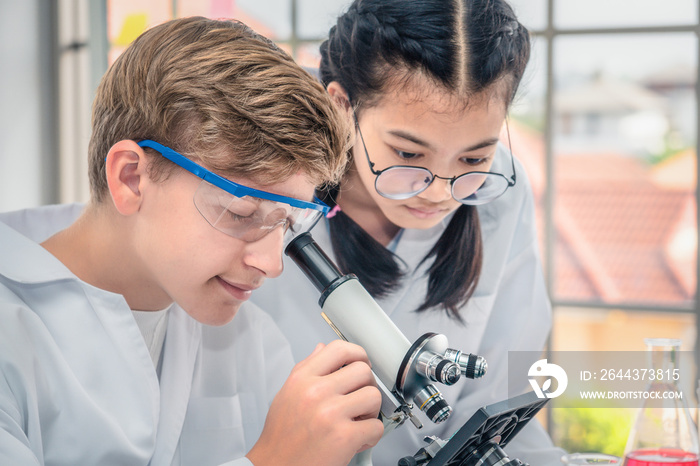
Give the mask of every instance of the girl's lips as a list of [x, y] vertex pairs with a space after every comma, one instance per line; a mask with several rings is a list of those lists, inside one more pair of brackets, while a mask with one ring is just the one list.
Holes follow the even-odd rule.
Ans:
[[443, 214], [443, 209], [430, 208], [428, 209], [415, 208], [406, 206], [407, 210], [413, 215], [418, 218], [424, 219], [428, 219]]
[[236, 299], [242, 301], [248, 300], [252, 294], [253, 288], [248, 286], [242, 285], [236, 285], [232, 284], [217, 276], [216, 278], [225, 290], [232, 296]]

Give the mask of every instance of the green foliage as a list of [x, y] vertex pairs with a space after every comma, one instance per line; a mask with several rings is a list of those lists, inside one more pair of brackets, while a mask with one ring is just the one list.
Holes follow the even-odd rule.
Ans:
[[684, 150], [673, 149], [666, 147], [662, 152], [655, 154], [649, 154], [647, 158], [647, 162], [651, 165], [656, 165], [671, 159], [675, 156]]
[[647, 162], [652, 166], [673, 158], [677, 155], [682, 153], [692, 147], [689, 141], [682, 140], [678, 134], [670, 133], [664, 137], [664, 148], [659, 153], [647, 154]]
[[603, 453], [622, 457], [628, 436], [636, 414], [637, 409], [616, 407], [602, 408], [595, 408], [587, 407], [585, 401], [581, 401], [578, 406], [563, 408], [554, 408], [552, 412], [552, 418], [554, 425], [555, 443], [569, 452], [590, 452]]

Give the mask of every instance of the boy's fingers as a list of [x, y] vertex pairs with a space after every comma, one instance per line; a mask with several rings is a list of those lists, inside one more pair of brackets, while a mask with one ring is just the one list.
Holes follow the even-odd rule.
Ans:
[[337, 388], [337, 393], [344, 394], [353, 392], [367, 386], [377, 387], [374, 375], [366, 363], [357, 361], [347, 365], [328, 375], [328, 376], [335, 384]]
[[358, 390], [347, 395], [347, 405], [349, 410], [348, 417], [357, 421], [362, 420], [377, 419], [381, 405], [381, 394], [376, 387], [366, 386]]
[[316, 354], [322, 350], [326, 345], [323, 343], [318, 343], [310, 355], [311, 356], [315, 355]]
[[318, 351], [315, 350], [307, 359], [313, 366], [313, 370], [316, 375], [328, 375], [351, 363], [359, 361], [369, 364], [367, 355], [364, 349], [358, 345], [339, 340], [335, 340]]

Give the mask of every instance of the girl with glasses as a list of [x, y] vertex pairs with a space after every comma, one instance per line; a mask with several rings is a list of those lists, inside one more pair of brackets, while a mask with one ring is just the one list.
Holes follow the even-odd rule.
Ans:
[[[479, 407], [499, 401], [528, 390], [528, 380], [508, 380], [508, 351], [542, 351], [551, 326], [551, 312], [540, 264], [535, 226], [533, 195], [522, 165], [511, 154], [506, 121], [507, 112], [521, 80], [530, 54], [529, 34], [505, 0], [355, 0], [338, 20], [321, 47], [320, 78], [331, 96], [355, 122], [353, 160], [339, 185], [317, 193], [333, 210], [312, 230], [315, 239], [345, 273], [354, 273], [411, 342], [426, 332], [443, 333], [454, 347], [486, 357], [490, 371], [481, 379], [440, 388], [454, 411], [449, 421], [436, 425], [425, 419], [422, 431], [406, 425], [382, 439], [373, 452], [374, 465], [390, 465], [424, 446], [423, 437], [433, 435], [448, 439]], [[265, 291], [253, 298], [265, 309], [272, 313], [291, 342], [296, 359], [301, 358], [318, 342], [337, 338], [319, 315], [315, 288], [291, 262], [285, 274], [265, 284]], [[559, 465], [561, 454], [537, 422], [530, 422], [505, 450], [512, 456], [537, 466]]]

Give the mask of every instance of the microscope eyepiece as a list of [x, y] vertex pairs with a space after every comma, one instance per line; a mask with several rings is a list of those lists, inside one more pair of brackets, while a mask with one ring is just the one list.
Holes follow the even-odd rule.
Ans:
[[343, 276], [343, 275], [337, 267], [324, 252], [317, 246], [310, 233], [305, 232], [293, 239], [286, 248], [285, 252], [299, 267], [319, 291], [323, 292], [335, 281]]

